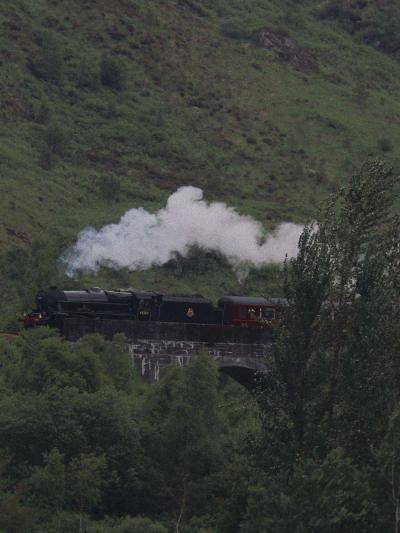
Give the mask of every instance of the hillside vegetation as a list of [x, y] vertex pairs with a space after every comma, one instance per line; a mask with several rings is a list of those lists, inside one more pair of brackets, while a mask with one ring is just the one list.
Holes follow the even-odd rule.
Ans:
[[[400, 8], [392, 1], [306, 0], [302, 2], [270, 0], [96, 0], [63, 2], [56, 0], [18, 0], [1, 7], [1, 150], [0, 240], [3, 248], [0, 284], [4, 292], [1, 313], [12, 314], [31, 304], [34, 291], [60, 279], [65, 287], [75, 285], [57, 273], [54, 261], [88, 224], [98, 229], [106, 223], [115, 222], [129, 208], [143, 206], [152, 212], [163, 206], [170, 193], [183, 185], [194, 185], [204, 189], [207, 200], [221, 200], [258, 219], [270, 230], [280, 221], [305, 221], [313, 218], [320, 200], [347, 180], [363, 161], [383, 155], [395, 169], [399, 168], [400, 67], [398, 63]], [[162, 290], [196, 290], [213, 297], [229, 292], [257, 292], [269, 282], [274, 293], [279, 271], [267, 268], [240, 286], [228, 265], [219, 279], [221, 257], [197, 272], [204, 255], [179, 277], [174, 270], [155, 268], [145, 273], [107, 272], [104, 268], [95, 280], [87, 278], [87, 283], [147, 287]]]

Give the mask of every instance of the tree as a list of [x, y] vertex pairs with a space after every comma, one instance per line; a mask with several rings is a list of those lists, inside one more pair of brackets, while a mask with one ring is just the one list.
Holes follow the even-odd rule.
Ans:
[[141, 383], [139, 376], [135, 368], [134, 368], [132, 359], [129, 354], [128, 346], [125, 334], [118, 334], [113, 337], [113, 341], [108, 343], [107, 344], [105, 352], [101, 355], [100, 359], [108, 375], [111, 379], [116, 389], [123, 391], [129, 394]]
[[[379, 484], [379, 488], [384, 497], [380, 499], [380, 510], [383, 517], [383, 522], [382, 527], [388, 530], [390, 526], [395, 533], [399, 533], [400, 523], [400, 409], [398, 404], [390, 418], [388, 430], [379, 447], [374, 449], [375, 468], [374, 473], [378, 474]], [[387, 515], [383, 512], [387, 508]]]
[[[276, 327], [271, 359], [268, 363], [270, 373], [260, 384], [258, 400], [261, 407], [264, 435], [258, 446], [267, 480], [254, 484], [249, 493], [248, 516], [242, 530], [250, 533], [258, 528], [267, 531], [340, 531], [349, 527], [353, 531], [366, 531], [368, 523], [386, 528], [388, 522], [375, 512], [375, 504], [386, 510], [381, 487], [372, 491], [360, 476], [361, 471], [371, 473], [371, 479], [385, 479], [387, 493], [395, 509], [395, 526], [397, 531], [400, 514], [400, 489], [397, 459], [397, 421], [391, 415], [398, 401], [400, 391], [399, 360], [400, 232], [398, 218], [391, 215], [398, 179], [378, 161], [364, 167], [363, 171], [351, 178], [348, 188], [330, 196], [322, 206], [314, 229], [306, 227], [300, 240], [298, 256], [285, 264], [284, 290], [287, 302], [282, 311], [282, 325]], [[352, 509], [340, 499], [348, 493], [351, 501], [355, 503], [357, 491], [364, 504]], [[306, 522], [301, 509], [309, 509], [308, 514], [318, 518], [313, 524]], [[300, 495], [313, 491], [313, 487], [319, 487], [311, 502]], [[338, 502], [335, 513], [326, 514], [334, 501]], [[270, 510], [280, 508], [281, 522]], [[320, 483], [328, 471], [331, 481]], [[340, 485], [333, 481], [344, 474]], [[374, 459], [379, 466], [378, 471], [373, 465]], [[307, 489], [306, 479], [313, 481]]]
[[217, 389], [217, 377], [215, 365], [211, 358], [203, 355], [198, 357], [183, 368], [172, 367], [160, 382], [148, 391], [142, 416], [152, 421], [152, 425], [144, 430], [144, 447], [149, 455], [153, 466], [159, 474], [159, 491], [164, 492], [164, 499], [158, 496], [159, 504], [164, 506], [174, 522], [175, 531], [178, 533], [182, 523], [191, 512], [199, 513], [200, 499], [196, 500], [196, 486], [207, 476], [211, 475], [219, 460], [221, 451], [219, 439], [221, 424], [218, 412]]
[[115, 335], [112, 342], [106, 341], [101, 335], [95, 334], [90, 334], [77, 341], [76, 345], [78, 351], [84, 347], [91, 350], [97, 356], [100, 363], [101, 363], [109, 381], [117, 390], [121, 390], [129, 394], [133, 391], [134, 387], [139, 384], [139, 377], [133, 366], [132, 360], [128, 351], [128, 347], [125, 334], [119, 334]]
[[[64, 455], [66, 464], [83, 455], [105, 455], [108, 469], [106, 477], [108, 484], [102, 487], [104, 497], [102, 504], [107, 513], [134, 514], [146, 511], [150, 489], [143, 485], [151, 482], [151, 470], [153, 466], [144, 453], [140, 440], [140, 429], [133, 396], [128, 396], [121, 391], [117, 391], [111, 386], [105, 386], [93, 393], [86, 392], [85, 387], [67, 386], [55, 380], [44, 392], [4, 394], [0, 399], [0, 448], [6, 451], [11, 458], [10, 468], [17, 479], [27, 478], [33, 467], [42, 467], [43, 456], [55, 447]], [[73, 374], [72, 379], [80, 386], [81, 377]]]
[[371, 491], [366, 475], [361, 473], [349, 458], [346, 458], [342, 449], [338, 448], [330, 452], [322, 464], [309, 460], [297, 464], [292, 472], [282, 471], [277, 475], [265, 479], [249, 489], [246, 515], [240, 529], [241, 533], [273, 533], [277, 531], [281, 533], [300, 533], [304, 532], [315, 533], [340, 533], [347, 531], [363, 533], [376, 531], [374, 524], [376, 508], [371, 500]]
[[298, 455], [309, 449], [308, 434], [308, 424], [314, 415], [310, 411], [318, 402], [318, 393], [326, 368], [326, 362], [320, 356], [321, 347], [315, 334], [322, 305], [329, 295], [333, 272], [329, 247], [320, 241], [320, 230], [314, 231], [312, 226], [307, 226], [300, 239], [298, 257], [284, 264], [284, 292], [287, 303], [282, 307], [283, 323], [275, 328], [272, 356], [267, 363], [269, 371], [268, 376], [262, 376], [256, 394], [258, 402], [262, 410], [262, 422], [264, 427], [265, 441], [262, 445], [264, 457], [269, 468], [276, 469], [292, 465]]
[[42, 468], [36, 467], [33, 475], [30, 479], [30, 483], [32, 487], [34, 495], [34, 499], [37, 503], [38, 507], [47, 510], [56, 515], [57, 521], [57, 531], [61, 531], [61, 515], [66, 503], [66, 468], [64, 462], [64, 457], [57, 448], [53, 448], [48, 454], [44, 454], [44, 464]]
[[21, 481], [14, 486], [5, 479], [5, 470], [8, 465], [6, 461], [0, 461], [0, 531], [7, 533], [21, 533], [27, 527], [35, 511], [35, 509], [22, 505], [21, 501], [27, 491], [27, 485], [26, 481]]
[[[393, 305], [396, 301], [395, 288], [393, 282], [400, 272], [395, 272], [399, 265], [392, 262], [394, 251], [399, 247], [392, 235], [398, 232], [397, 219], [389, 213], [397, 196], [396, 186], [399, 180], [383, 163], [377, 161], [368, 165], [351, 179], [347, 193], [343, 196], [339, 211], [334, 211], [338, 198], [332, 196], [327, 202], [319, 222], [323, 230], [323, 238], [330, 250], [333, 278], [328, 303], [321, 314], [321, 342], [329, 359], [329, 370], [328, 395], [326, 399], [327, 429], [331, 434], [334, 446], [341, 444], [347, 447], [352, 437], [341, 413], [356, 413], [360, 408], [365, 418], [371, 421], [372, 425], [364, 424], [364, 432], [368, 427], [368, 439], [373, 438], [380, 420], [387, 420], [391, 412], [382, 413], [372, 422], [371, 416], [376, 410], [368, 411], [367, 407], [378, 397], [389, 396], [391, 392], [385, 386], [393, 379], [385, 362], [388, 354], [388, 345], [377, 336], [378, 324], [393, 323]], [[359, 455], [365, 454], [369, 445], [367, 441]], [[367, 378], [367, 390], [362, 377]], [[348, 381], [350, 374], [355, 379]]]
[[41, 392], [48, 387], [57, 382], [61, 385], [66, 385], [70, 380], [70, 376], [73, 372], [73, 359], [69, 345], [64, 344], [56, 331], [48, 328], [41, 328], [34, 330], [28, 330], [23, 332], [18, 340], [20, 358], [13, 364], [8, 365], [4, 370], [7, 384], [14, 390], [23, 390], [26, 392]]
[[385, 434], [393, 395], [399, 393], [397, 365], [399, 317], [397, 309], [400, 270], [399, 253], [399, 223], [390, 213], [396, 194], [397, 177], [380, 162], [376, 161], [351, 178], [347, 189], [331, 195], [322, 206], [314, 229], [307, 225], [301, 238], [298, 256], [285, 264], [284, 291], [288, 304], [282, 308], [283, 324], [276, 328], [271, 360], [267, 361], [270, 373], [261, 386], [259, 401], [262, 408], [265, 437], [262, 446], [268, 468], [292, 467], [300, 457], [317, 457], [323, 460], [331, 449], [341, 446], [353, 457], [365, 462], [371, 458], [370, 447], [377, 444]]
[[84, 454], [78, 458], [74, 458], [70, 463], [67, 474], [68, 486], [68, 493], [71, 503], [77, 509], [79, 516], [79, 533], [82, 533], [82, 521], [84, 512], [90, 509], [100, 501], [103, 489], [107, 486], [108, 483], [105, 477], [107, 467], [106, 460], [104, 455], [97, 457], [93, 454], [87, 455]]

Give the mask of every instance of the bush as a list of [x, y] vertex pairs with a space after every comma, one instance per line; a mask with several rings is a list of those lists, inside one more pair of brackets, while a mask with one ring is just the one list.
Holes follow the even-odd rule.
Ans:
[[39, 163], [40, 167], [44, 169], [45, 170], [49, 170], [54, 166], [56, 159], [55, 155], [54, 154], [50, 148], [45, 144], [43, 144], [39, 149]]
[[232, 17], [227, 19], [221, 23], [220, 28], [223, 34], [233, 39], [238, 40], [246, 40], [250, 38], [250, 32], [245, 22], [242, 18], [236, 17]]
[[106, 174], [108, 175], [101, 176], [99, 180], [99, 188], [100, 194], [102, 198], [108, 201], [112, 201], [117, 199], [119, 194], [121, 190], [121, 186], [119, 181], [114, 175]]
[[118, 117], [119, 115], [118, 108], [115, 102], [110, 102], [105, 110], [103, 114], [104, 118], [109, 119], [113, 119]]
[[32, 68], [35, 75], [39, 78], [51, 81], [58, 84], [60, 83], [63, 71], [64, 57], [63, 47], [58, 37], [52, 33], [48, 33], [43, 37], [42, 54], [34, 60]]
[[106, 54], [103, 54], [100, 63], [100, 72], [101, 82], [103, 86], [111, 87], [118, 90], [123, 90], [125, 83], [125, 72], [124, 67], [121, 62], [115, 59], [111, 58]]
[[51, 116], [51, 110], [48, 104], [45, 100], [43, 100], [40, 105], [35, 115], [35, 121], [40, 124], [47, 124], [50, 122]]
[[101, 70], [100, 65], [96, 62], [85, 57], [81, 62], [78, 68], [78, 86], [82, 88], [86, 88], [90, 90], [94, 91], [98, 90], [101, 86], [102, 82], [101, 77]]
[[221, 191], [223, 188], [224, 184], [222, 175], [219, 173], [212, 173], [206, 178], [207, 189], [216, 192]]
[[388, 152], [393, 150], [393, 145], [389, 138], [382, 138], [378, 140], [377, 144], [379, 149], [384, 152]]
[[176, 275], [196, 275], [205, 274], [212, 271], [217, 272], [225, 271], [230, 274], [232, 271], [232, 267], [226, 258], [221, 252], [213, 250], [205, 250], [197, 245], [191, 245], [186, 255], [183, 255], [178, 252], [175, 252], [174, 257], [166, 263], [164, 264], [164, 268], [174, 270]]
[[321, 19], [333, 18], [338, 19], [342, 19], [342, 0], [329, 0], [328, 2], [324, 3], [322, 8], [320, 8], [319, 15]]
[[61, 125], [57, 122], [53, 121], [47, 127], [44, 132], [43, 139], [46, 145], [54, 155], [61, 155], [64, 153], [67, 143], [67, 136], [65, 131]]
[[356, 82], [355, 89], [355, 97], [358, 104], [362, 109], [366, 107], [367, 101], [370, 95], [369, 91], [364, 79], [359, 78]]
[[43, 131], [42, 139], [38, 142], [39, 158], [39, 164], [43, 169], [47, 170], [51, 169], [54, 165], [58, 156], [62, 156], [64, 153], [67, 146], [67, 135], [63, 127], [57, 121], [51, 121]]
[[148, 518], [139, 516], [135, 518], [127, 517], [121, 524], [118, 529], [118, 533], [167, 533], [167, 529], [159, 522], [154, 522]]
[[156, 126], [157, 128], [161, 128], [165, 123], [165, 119], [163, 107], [159, 106], [156, 113]]

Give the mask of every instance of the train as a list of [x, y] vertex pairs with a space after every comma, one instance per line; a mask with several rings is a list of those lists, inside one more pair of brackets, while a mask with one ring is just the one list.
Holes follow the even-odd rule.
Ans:
[[279, 305], [282, 305], [282, 300], [259, 297], [233, 296], [226, 296], [219, 299], [217, 307], [214, 306], [211, 300], [198, 294], [191, 295], [185, 294], [165, 294], [152, 291], [142, 291], [119, 289], [113, 291], [103, 290], [98, 287], [69, 291], [60, 291], [53, 285], [49, 290], [40, 290], [36, 297], [36, 308], [26, 314], [20, 319], [26, 329], [47, 326], [58, 329], [62, 334], [64, 329], [64, 320], [72, 318], [125, 320], [140, 321], [212, 324], [231, 326], [254, 327], [271, 327], [274, 322], [279, 321]]

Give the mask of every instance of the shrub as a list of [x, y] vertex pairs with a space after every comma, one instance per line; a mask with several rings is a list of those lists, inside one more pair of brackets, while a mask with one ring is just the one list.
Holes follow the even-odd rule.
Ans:
[[223, 187], [224, 184], [223, 181], [222, 175], [219, 173], [212, 173], [206, 178], [207, 189], [213, 191], [220, 191]]
[[49, 32], [43, 37], [42, 52], [41, 56], [35, 59], [32, 66], [34, 74], [39, 78], [51, 81], [58, 84], [60, 83], [63, 71], [64, 57], [63, 47], [61, 42], [55, 34]]
[[102, 82], [101, 77], [101, 69], [99, 63], [91, 59], [84, 58], [79, 65], [78, 70], [78, 86], [82, 88], [86, 88], [90, 90], [94, 91], [98, 90], [101, 86]]
[[100, 194], [102, 198], [108, 201], [115, 201], [118, 197], [121, 190], [121, 186], [119, 181], [113, 174], [107, 174], [100, 177], [99, 182], [99, 188]]
[[321, 19], [333, 18], [337, 19], [341, 19], [342, 15], [342, 0], [330, 0], [322, 5], [319, 11], [319, 15]]
[[125, 518], [118, 528], [118, 533], [167, 533], [167, 529], [159, 522], [154, 522], [150, 519], [145, 517], [137, 517], [133, 518], [129, 517]]
[[103, 86], [111, 87], [118, 90], [123, 90], [125, 83], [125, 74], [124, 67], [121, 62], [115, 59], [111, 58], [106, 54], [103, 54], [100, 63], [100, 70], [101, 82]]
[[156, 127], [159, 128], [163, 126], [164, 126], [165, 122], [164, 111], [162, 107], [160, 106], [159, 106], [156, 113]]
[[35, 121], [40, 124], [47, 124], [50, 122], [51, 116], [51, 110], [48, 104], [45, 100], [43, 100], [40, 105], [35, 115]]
[[360, 107], [361, 108], [365, 108], [367, 103], [367, 101], [370, 95], [368, 88], [364, 80], [359, 78], [356, 82], [355, 89], [355, 97], [357, 102]]
[[246, 40], [250, 38], [250, 32], [245, 21], [241, 18], [237, 17], [232, 17], [227, 19], [221, 23], [220, 28], [223, 34], [233, 39], [238, 40]]
[[196, 275], [205, 274], [209, 272], [224, 271], [227, 273], [232, 273], [232, 268], [229, 262], [221, 252], [213, 250], [207, 250], [203, 249], [197, 245], [191, 245], [186, 255], [183, 255], [178, 252], [175, 252], [173, 258], [164, 264], [164, 268], [174, 271], [176, 275]]
[[393, 145], [389, 138], [382, 138], [378, 140], [377, 144], [379, 149], [384, 152], [388, 152], [393, 150]]
[[66, 149], [67, 143], [67, 137], [66, 133], [64, 129], [58, 122], [52, 121], [45, 130], [43, 135], [43, 139], [45, 144], [50, 150], [53, 154], [58, 155], [62, 155]]
[[40, 167], [44, 169], [45, 170], [49, 170], [52, 168], [55, 163], [56, 158], [54, 154], [49, 147], [45, 144], [43, 144], [39, 149], [39, 163]]
[[104, 112], [103, 116], [107, 119], [113, 119], [118, 117], [119, 115], [118, 108], [115, 102], [110, 102]]
[[156, 26], [156, 27], [160, 25], [160, 21], [157, 15], [154, 11], [149, 8], [147, 8], [145, 18], [147, 27], [148, 26]]

